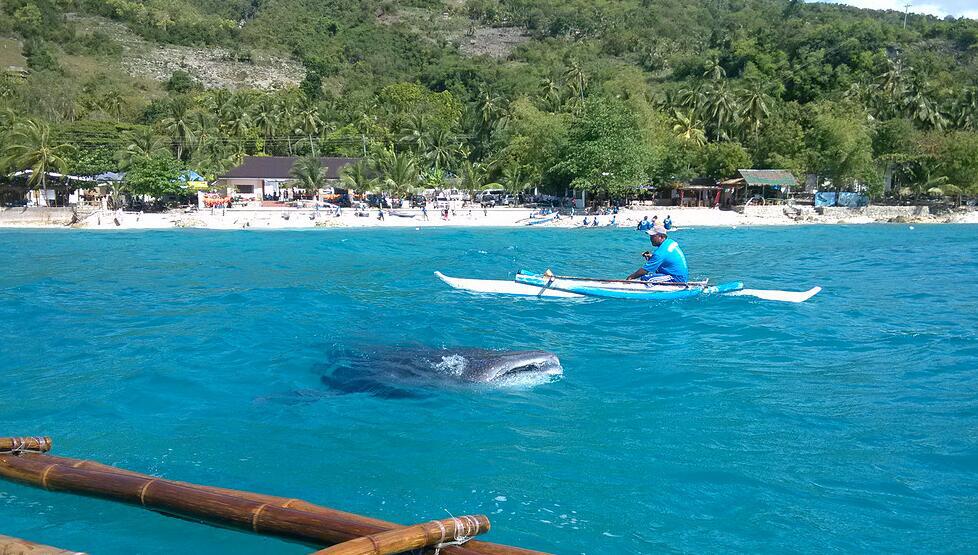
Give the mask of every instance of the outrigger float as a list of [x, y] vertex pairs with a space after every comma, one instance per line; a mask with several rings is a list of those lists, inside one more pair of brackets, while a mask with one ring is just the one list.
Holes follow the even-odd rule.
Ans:
[[[409, 552], [440, 553], [447, 555], [548, 555], [542, 552], [471, 540], [475, 536], [490, 531], [490, 522], [485, 515], [462, 516], [406, 526], [328, 508], [300, 500], [174, 481], [138, 473], [94, 462], [46, 455], [52, 444], [48, 437], [0, 437], [0, 478], [46, 489], [95, 497], [141, 506], [152, 511], [192, 521], [282, 538], [314, 546], [313, 555], [390, 555]], [[76, 553], [0, 535], [0, 552], [4, 555], [60, 555]]]
[[745, 289], [743, 283], [738, 281], [709, 285], [707, 280], [681, 283], [629, 280], [616, 280], [553, 275], [549, 270], [543, 275], [520, 270], [512, 281], [471, 279], [449, 277], [436, 270], [435, 275], [453, 288], [470, 292], [543, 297], [581, 298], [588, 297], [640, 300], [670, 300], [690, 298], [705, 295], [748, 296], [765, 300], [798, 303], [806, 301], [822, 290], [818, 286], [802, 292], [774, 290]]

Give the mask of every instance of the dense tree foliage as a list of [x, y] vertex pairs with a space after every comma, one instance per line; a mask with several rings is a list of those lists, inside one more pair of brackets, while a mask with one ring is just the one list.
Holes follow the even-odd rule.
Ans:
[[[964, 196], [978, 194], [976, 155], [978, 135], [978, 21], [911, 15], [904, 29], [903, 14], [787, 0], [691, 1], [672, 0], [262, 0], [1, 0], [0, 35], [19, 39], [29, 71], [26, 77], [0, 76], [0, 145], [7, 170], [23, 170], [40, 131], [57, 153], [49, 163], [77, 174], [125, 169], [145, 173], [154, 167], [170, 176], [173, 164], [213, 177], [246, 155], [353, 155], [367, 158], [343, 177], [349, 185], [405, 194], [414, 188], [446, 186], [446, 179], [472, 190], [494, 183], [514, 191], [536, 188], [558, 192], [574, 188], [617, 197], [649, 184], [664, 186], [695, 176], [729, 178], [742, 167], [785, 168], [799, 174], [814, 173], [838, 189], [865, 188], [876, 194]], [[154, 86], [119, 78], [120, 72], [78, 72], [78, 58], [97, 60], [99, 67], [121, 68], [123, 49], [108, 30], [81, 26], [68, 13], [112, 18], [152, 42], [223, 47], [237, 60], [250, 60], [252, 50], [273, 50], [296, 58], [307, 70], [300, 85], [273, 91], [205, 89], [193, 74], [180, 70]], [[478, 42], [476, 31], [481, 26], [519, 27], [527, 40], [501, 58], [467, 56], [458, 43]]]

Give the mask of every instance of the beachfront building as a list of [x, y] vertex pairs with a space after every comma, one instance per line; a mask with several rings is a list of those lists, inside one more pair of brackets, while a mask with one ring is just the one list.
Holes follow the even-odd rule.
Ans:
[[[292, 156], [246, 156], [240, 165], [218, 177], [214, 187], [222, 192], [226, 191], [227, 196], [235, 200], [246, 201], [278, 200], [292, 198], [296, 191], [289, 185], [293, 180], [291, 173], [293, 167], [299, 158]], [[357, 162], [358, 158], [332, 157], [319, 158], [325, 171], [326, 186], [318, 193], [331, 196], [339, 186], [342, 168]]]
[[798, 194], [802, 191], [794, 176], [790, 171], [782, 169], [739, 169], [738, 177], [719, 182], [718, 185], [732, 189], [736, 197], [734, 203], [739, 205], [754, 204], [783, 204], [790, 198], [793, 190]]

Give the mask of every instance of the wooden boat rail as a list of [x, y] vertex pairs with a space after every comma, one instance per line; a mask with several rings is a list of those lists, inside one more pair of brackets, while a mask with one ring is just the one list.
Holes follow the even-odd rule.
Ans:
[[339, 555], [385, 555], [421, 549], [435, 550], [446, 555], [548, 555], [541, 552], [515, 547], [472, 540], [471, 538], [489, 531], [491, 526], [485, 515], [464, 516], [409, 526], [405, 526], [317, 505], [301, 500], [180, 482], [143, 474], [94, 462], [54, 456], [42, 453], [51, 447], [51, 438], [0, 438], [0, 478], [46, 489], [102, 498], [141, 506], [160, 513], [209, 524], [302, 542], [320, 549], [316, 554]]

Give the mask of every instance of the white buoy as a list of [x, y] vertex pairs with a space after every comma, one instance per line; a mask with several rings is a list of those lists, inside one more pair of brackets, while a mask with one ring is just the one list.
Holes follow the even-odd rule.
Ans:
[[414, 229], [419, 230], [420, 230], [420, 227], [417, 227]]
[[914, 230], [915, 229], [914, 226], [909, 226], [910, 231], [911, 230]]

